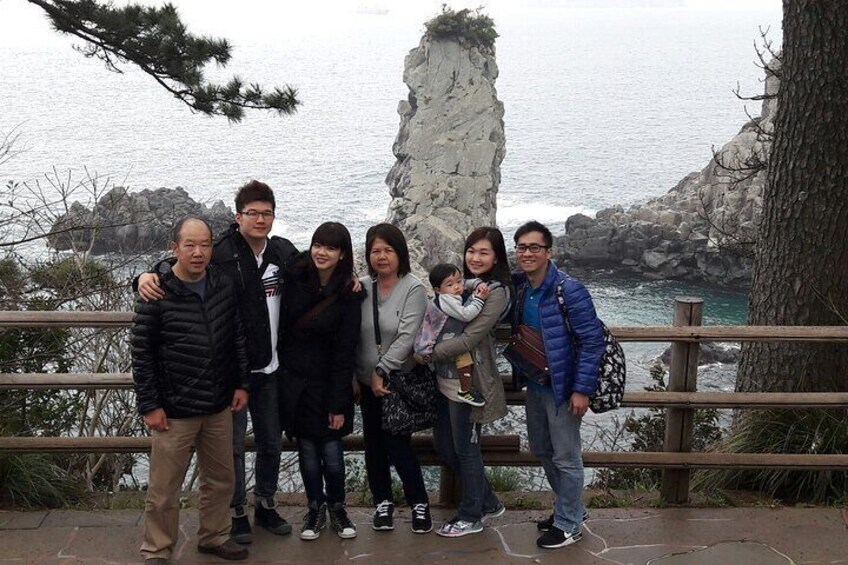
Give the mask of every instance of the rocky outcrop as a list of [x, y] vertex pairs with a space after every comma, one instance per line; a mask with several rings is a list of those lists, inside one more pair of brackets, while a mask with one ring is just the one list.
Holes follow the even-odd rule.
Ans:
[[117, 187], [105, 194], [91, 210], [77, 202], [73, 203], [68, 212], [57, 219], [47, 237], [48, 245], [58, 250], [91, 248], [93, 255], [116, 252], [129, 253], [141, 253], [165, 249], [171, 238], [171, 230], [176, 221], [187, 215], [207, 219], [216, 235], [226, 229], [234, 218], [234, 212], [220, 200], [210, 207], [193, 200], [183, 188], [147, 190], [129, 193], [124, 187]]
[[406, 56], [403, 79], [409, 88], [408, 100], [399, 102], [400, 128], [392, 149], [397, 159], [386, 179], [392, 197], [387, 220], [400, 228], [407, 237], [413, 262], [425, 270], [444, 260], [461, 265], [463, 240], [473, 228], [495, 224], [496, 196], [500, 181], [500, 166], [505, 154], [503, 104], [498, 100], [495, 85], [498, 72], [493, 51], [463, 44], [453, 40], [425, 38]]
[[[626, 210], [619, 206], [601, 210], [594, 219], [584, 215], [571, 216], [566, 223], [566, 234], [558, 240], [559, 258], [572, 265], [607, 268], [640, 274], [649, 278], [680, 279], [729, 285], [745, 285], [750, 282], [753, 248], [762, 207], [762, 195], [766, 177], [765, 163], [769, 156], [776, 106], [776, 94], [780, 81], [767, 69], [764, 100], [760, 116], [752, 120], [729, 142], [716, 153], [716, 157], [702, 171], [690, 173], [665, 195]], [[769, 66], [776, 69], [779, 62], [775, 60]]]

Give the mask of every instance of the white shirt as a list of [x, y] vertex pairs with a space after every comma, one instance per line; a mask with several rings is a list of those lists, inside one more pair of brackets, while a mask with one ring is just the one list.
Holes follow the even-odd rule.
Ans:
[[[272, 357], [269, 365], [261, 369], [257, 369], [252, 372], [256, 373], [271, 374], [279, 368], [279, 361], [277, 349], [281, 302], [282, 297], [279, 285], [280, 274], [279, 270], [279, 266], [269, 263], [263, 273], [261, 273], [263, 287], [266, 295], [266, 306], [268, 311], [269, 319]], [[255, 256], [257, 262], [257, 266], [261, 268], [264, 258], [264, 253], [267, 247], [267, 238], [265, 245], [260, 253]]]

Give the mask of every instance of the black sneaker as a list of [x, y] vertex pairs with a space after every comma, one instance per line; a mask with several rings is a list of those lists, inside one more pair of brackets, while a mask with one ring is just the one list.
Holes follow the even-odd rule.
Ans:
[[233, 509], [234, 514], [231, 523], [231, 527], [230, 538], [237, 543], [244, 545], [252, 543], [252, 532], [250, 523], [244, 507], [237, 507]]
[[372, 529], [380, 531], [394, 530], [393, 518], [394, 506], [392, 502], [387, 500], [384, 500], [377, 505], [372, 520]]
[[[549, 531], [553, 527], [554, 519], [554, 514], [552, 513], [547, 519], [537, 522], [537, 529], [541, 532], [545, 532]], [[584, 509], [582, 516], [582, 522], [588, 521], [589, 517], [589, 513], [588, 509]]]
[[582, 539], [582, 533], [579, 531], [571, 533], [567, 533], [553, 526], [549, 531], [543, 533], [537, 540], [537, 546], [546, 549], [554, 549], [563, 547], [577, 542]]
[[262, 502], [255, 508], [254, 523], [277, 535], [286, 535], [291, 533], [292, 529], [291, 525], [277, 513], [276, 508], [266, 508]]
[[319, 505], [314, 502], [309, 503], [307, 514], [304, 515], [303, 524], [300, 531], [300, 538], [304, 540], [312, 540], [317, 539], [320, 535], [321, 530], [325, 529], [326, 523], [326, 504]]
[[329, 514], [331, 527], [341, 538], [346, 539], [356, 538], [357, 533], [356, 528], [349, 518], [346, 511], [344, 503], [339, 502], [332, 504], [329, 508]]
[[429, 506], [427, 503], [418, 503], [413, 506], [412, 511], [412, 532], [418, 534], [424, 534], [430, 532], [433, 527], [432, 520], [430, 515]]

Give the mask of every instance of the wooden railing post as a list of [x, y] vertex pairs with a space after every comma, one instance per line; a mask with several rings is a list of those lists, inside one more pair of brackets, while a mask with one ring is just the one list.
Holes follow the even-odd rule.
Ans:
[[[698, 342], [684, 342], [678, 341], [671, 344], [671, 358], [667, 390], [671, 392], [694, 392], [697, 388], [697, 375], [700, 347]], [[664, 447], [664, 452], [690, 452], [692, 447], [692, 438], [694, 419], [694, 410], [689, 408], [670, 408], [667, 410]], [[689, 469], [665, 469], [662, 474], [662, 494], [667, 503], [686, 503], [689, 495]], [[674, 326], [702, 326], [703, 298], [682, 297], [675, 300]]]
[[446, 465], [442, 465], [440, 469], [439, 503], [448, 506], [454, 506], [460, 502], [462, 494], [461, 491], [461, 481], [459, 476], [456, 472]]

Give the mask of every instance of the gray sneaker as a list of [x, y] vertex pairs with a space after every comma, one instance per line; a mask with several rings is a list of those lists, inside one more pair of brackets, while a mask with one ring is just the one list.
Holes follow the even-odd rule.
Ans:
[[489, 520], [494, 519], [503, 515], [506, 511], [505, 506], [499, 501], [498, 504], [493, 510], [484, 511], [481, 522], [485, 523]]
[[454, 518], [454, 519], [444, 524], [436, 532], [439, 536], [451, 538], [462, 537], [467, 535], [479, 533], [483, 531], [483, 526], [482, 522], [478, 520], [473, 522], [461, 520], [458, 518]]

